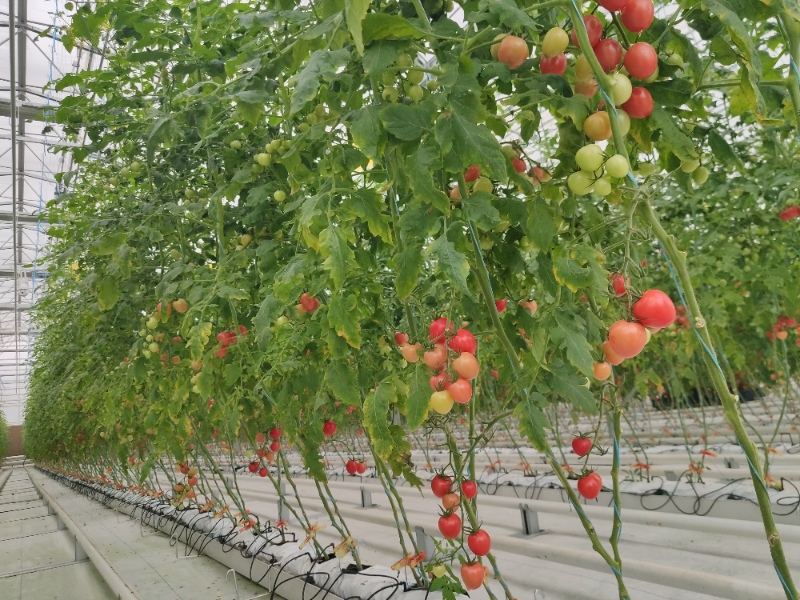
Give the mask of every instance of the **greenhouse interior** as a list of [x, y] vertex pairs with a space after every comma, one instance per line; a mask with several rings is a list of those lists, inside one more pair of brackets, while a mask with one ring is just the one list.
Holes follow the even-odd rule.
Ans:
[[800, 1], [791, 0], [6, 0], [0, 8], [0, 576], [1, 600], [720, 600], [800, 600]]

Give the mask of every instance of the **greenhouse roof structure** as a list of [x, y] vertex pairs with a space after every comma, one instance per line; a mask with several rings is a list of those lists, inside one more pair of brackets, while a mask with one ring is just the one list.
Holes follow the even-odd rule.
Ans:
[[23, 418], [27, 387], [29, 351], [36, 334], [28, 315], [37, 298], [37, 292], [47, 273], [41, 258], [47, 243], [47, 224], [42, 214], [48, 202], [60, 192], [55, 173], [69, 169], [69, 155], [53, 151], [60, 142], [59, 128], [51, 123], [53, 111], [67, 92], [58, 92], [49, 84], [67, 73], [98, 65], [102, 55], [98, 50], [77, 46], [68, 52], [55, 30], [65, 22], [64, 0], [12, 0], [1, 8], [3, 29], [0, 33], [0, 407], [10, 423], [20, 423]]

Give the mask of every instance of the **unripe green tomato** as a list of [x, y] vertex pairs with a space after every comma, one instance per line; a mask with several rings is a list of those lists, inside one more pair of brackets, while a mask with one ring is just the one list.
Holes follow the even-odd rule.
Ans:
[[435, 91], [439, 88], [440, 84], [438, 80], [439, 79], [432, 79], [428, 81], [427, 86], [426, 86], [429, 91]]
[[408, 91], [408, 95], [411, 100], [415, 102], [419, 102], [423, 97], [424, 93], [422, 88], [418, 85], [412, 85]]
[[138, 333], [140, 337], [145, 337], [147, 334], [145, 329], [140, 329]]
[[442, 577], [446, 574], [446, 570], [445, 566], [441, 564], [436, 564], [438, 565], [434, 565], [431, 569], [431, 573], [435, 576], [433, 577]]
[[109, 184], [104, 184], [102, 189], [107, 192], [112, 190], [112, 186]]
[[283, 315], [282, 315], [276, 319], [275, 324], [279, 329], [289, 323], [289, 320], [287, 316]]
[[409, 71], [407, 75], [407, 81], [414, 85], [418, 85], [423, 81], [425, 74], [424, 72], [416, 70], [412, 71]]
[[187, 199], [190, 199], [196, 197], [196, 193], [193, 189], [189, 188], [185, 189], [184, 194]]
[[180, 259], [182, 255], [180, 251], [176, 249], [171, 249], [170, 251], [170, 255], [173, 260], [176, 260]]
[[238, 140], [232, 140], [229, 145], [231, 149], [237, 150], [241, 149], [242, 143]]
[[152, 335], [151, 334], [147, 334], [145, 338], [145, 341], [149, 342], [148, 343], [153, 341], [154, 339]]
[[267, 152], [271, 153], [280, 150], [281, 146], [281, 140], [275, 140], [271, 141], [266, 147]]
[[621, 133], [623, 136], [627, 135], [630, 130], [631, 122], [630, 117], [627, 112], [623, 110], [618, 108], [617, 111], [618, 122], [619, 122]]
[[272, 155], [267, 153], [263, 152], [259, 153], [254, 157], [256, 162], [261, 166], [266, 167], [272, 164]]
[[503, 145], [501, 148], [506, 157], [511, 160], [511, 159], [518, 158], [519, 154], [517, 150], [511, 145]]
[[241, 246], [246, 247], [252, 241], [252, 237], [251, 235], [246, 233], [241, 236], [240, 237], [240, 244]]
[[542, 53], [549, 58], [555, 57], [565, 51], [569, 43], [569, 36], [563, 28], [559, 27], [552, 27], [545, 35], [542, 42]]
[[129, 177], [131, 173], [129, 168], [127, 167], [123, 167], [120, 171], [120, 175], [123, 177]]
[[493, 227], [493, 231], [497, 233], [502, 233], [508, 230], [511, 226], [511, 222], [505, 218], [501, 218], [501, 221], [497, 225]]
[[656, 68], [652, 75], [643, 81], [646, 83], [651, 83], [658, 79], [659, 75], [659, 69], [657, 65]]
[[700, 185], [704, 184], [708, 180], [709, 176], [709, 172], [707, 168], [700, 166], [692, 174], [692, 178], [695, 184]]
[[307, 115], [306, 119], [306, 123], [307, 123], [312, 126], [316, 124], [318, 121], [318, 119], [315, 113], [311, 113]]
[[520, 239], [519, 244], [521, 249], [526, 252], [533, 250], [533, 245], [527, 236], [524, 236]]
[[667, 56], [666, 62], [671, 65], [682, 67], [684, 66], [684, 62], [681, 55], [677, 53], [673, 53]]
[[305, 133], [309, 131], [310, 130], [310, 126], [308, 123], [302, 122], [297, 125], [297, 130], [301, 133]]
[[593, 181], [593, 188], [594, 192], [603, 197], [608, 196], [612, 190], [612, 186], [610, 180], [606, 177], [602, 177]]
[[403, 68], [407, 68], [413, 66], [413, 58], [406, 53], [401, 53], [398, 57], [395, 62], [396, 66]]
[[655, 166], [651, 163], [645, 162], [639, 164], [638, 169], [639, 174], [645, 177], [652, 175], [655, 171]]
[[282, 190], [278, 190], [274, 192], [273, 197], [276, 202], [281, 203], [286, 200], [286, 193]]
[[602, 148], [598, 145], [593, 143], [582, 147], [576, 153], [575, 157], [577, 165], [582, 171], [586, 171], [592, 173], [601, 168], [604, 158], [604, 154]]
[[478, 192], [483, 191], [491, 193], [493, 190], [493, 185], [490, 179], [482, 176], [475, 181], [473, 185], [473, 192]]
[[508, 35], [501, 32], [501, 34], [496, 35], [494, 39], [497, 43], [493, 44], [490, 48], [490, 54], [494, 60], [498, 60], [498, 54], [500, 45], [500, 41]]
[[617, 106], [622, 105], [630, 99], [632, 92], [632, 85], [629, 78], [623, 74], [618, 72], [610, 77], [611, 87], [611, 97], [616, 107]]
[[328, 115], [325, 106], [322, 104], [318, 104], [315, 108], [315, 113], [319, 119], [321, 119]]
[[159, 324], [159, 319], [155, 317], [150, 317], [146, 323], [146, 327], [149, 329], [155, 329]]
[[115, 186], [119, 184], [119, 179], [116, 177], [111, 177], [109, 180], [110, 183]]
[[608, 159], [605, 164], [606, 173], [610, 176], [616, 178], [622, 178], [627, 176], [630, 170], [630, 166], [627, 159], [622, 155], [616, 154]]
[[396, 79], [396, 76], [394, 72], [386, 71], [382, 75], [382, 83], [387, 86], [393, 85]]
[[149, 343], [148, 348], [152, 353], [156, 353], [160, 350], [159, 346], [156, 342], [153, 342]]
[[481, 238], [480, 242], [480, 246], [482, 250], [487, 252], [491, 250], [494, 246], [494, 241], [490, 237], [486, 236]]
[[393, 87], [385, 87], [382, 93], [382, 98], [387, 101], [393, 103], [397, 102], [399, 98], [399, 94], [397, 90]]
[[142, 165], [141, 163], [137, 161], [133, 161], [130, 166], [130, 167], [133, 172], [137, 172], [141, 170], [142, 169]]
[[685, 160], [681, 162], [680, 168], [682, 172], [687, 173], [693, 173], [700, 165], [700, 161], [697, 159], [691, 159], [689, 160]]
[[585, 195], [591, 193], [593, 186], [593, 180], [590, 174], [583, 171], [578, 171], [570, 175], [567, 182], [570, 190], [577, 195]]
[[142, 355], [146, 358], [149, 359], [152, 355], [152, 354], [149, 350], [145, 349], [142, 351]]
[[447, 390], [442, 391], [438, 391], [431, 394], [429, 405], [431, 409], [440, 414], [448, 414], [452, 409], [454, 401]]

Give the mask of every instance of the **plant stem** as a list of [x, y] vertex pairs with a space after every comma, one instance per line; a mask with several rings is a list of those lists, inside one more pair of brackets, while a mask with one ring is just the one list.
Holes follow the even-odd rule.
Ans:
[[687, 308], [698, 335], [707, 349], [702, 354], [715, 390], [721, 400], [725, 417], [731, 425], [738, 441], [748, 460], [755, 491], [773, 561], [789, 600], [796, 600], [798, 596], [785, 556], [781, 539], [772, 514], [770, 498], [764, 479], [757, 448], [747, 433], [738, 396], [731, 392], [715, 357], [710, 334], [705, 320], [702, 316], [689, 275], [684, 252], [679, 251], [673, 237], [665, 231], [656, 213], [647, 201], [639, 204], [640, 214], [648, 224], [663, 247], [669, 260], [673, 265], [679, 282], [686, 298]]
[[790, 14], [784, 13], [778, 17], [783, 28], [787, 43], [787, 50], [790, 56], [790, 73], [788, 79], [788, 87], [795, 113], [798, 129], [800, 129], [800, 27]]

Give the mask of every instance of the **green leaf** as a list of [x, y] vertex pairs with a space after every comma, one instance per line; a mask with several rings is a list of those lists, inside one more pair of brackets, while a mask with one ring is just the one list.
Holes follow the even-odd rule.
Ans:
[[415, 366], [409, 386], [409, 392], [406, 404], [406, 418], [409, 431], [414, 430], [424, 422], [428, 415], [431, 391], [429, 381], [429, 375], [430, 371], [424, 363], [418, 362]]
[[477, 125], [470, 120], [459, 115], [454, 108], [449, 119], [452, 128], [453, 140], [453, 148], [463, 165], [477, 164], [483, 173], [492, 179], [502, 181], [506, 180], [506, 158], [497, 139], [485, 125]]
[[383, 212], [385, 206], [380, 195], [372, 189], [361, 189], [353, 193], [350, 197], [350, 201], [347, 206], [348, 209], [351, 213], [362, 221], [366, 222], [370, 233], [388, 243], [392, 243], [392, 236], [389, 216]]
[[323, 265], [330, 273], [333, 284], [332, 289], [336, 291], [342, 288], [349, 271], [356, 265], [354, 252], [349, 246], [344, 236], [344, 231], [339, 226], [331, 225], [320, 233], [320, 253], [325, 259]]
[[537, 392], [529, 392], [520, 401], [513, 412], [519, 423], [519, 429], [522, 434], [526, 436], [533, 448], [540, 452], [550, 452], [550, 447], [545, 429], [550, 426], [549, 422], [542, 410], [541, 407], [547, 406], [548, 402], [544, 396]]
[[371, 0], [346, 0], [345, 5], [346, 6], [345, 13], [348, 28], [354, 41], [357, 50], [360, 56], [364, 54], [364, 45], [362, 31], [362, 22], [367, 13], [367, 11]]
[[556, 226], [553, 212], [549, 205], [540, 197], [527, 205], [528, 209], [527, 219], [524, 225], [525, 233], [535, 248], [542, 252], [547, 252], [550, 248], [556, 232]]
[[388, 66], [395, 62], [403, 47], [403, 42], [388, 41], [387, 40], [374, 42], [365, 52], [362, 62], [365, 72], [370, 75], [378, 75], [384, 71]]
[[97, 300], [101, 311], [107, 311], [113, 308], [119, 300], [121, 295], [121, 291], [119, 287], [119, 283], [114, 279], [109, 277], [104, 277], [98, 287]]
[[363, 407], [364, 416], [363, 421], [364, 427], [369, 435], [376, 453], [383, 459], [389, 458], [392, 453], [393, 445], [388, 425], [388, 421], [390, 413], [390, 404], [395, 403], [397, 399], [397, 392], [393, 384], [385, 380], [378, 385], [377, 390], [368, 394]]
[[650, 117], [653, 127], [661, 130], [663, 143], [681, 160], [691, 160], [697, 158], [697, 151], [693, 141], [677, 124], [671, 115], [666, 112], [661, 106], [655, 105], [652, 113]]
[[119, 231], [108, 235], [104, 235], [95, 243], [91, 246], [91, 253], [98, 256], [110, 255], [117, 251], [128, 239], [128, 233], [123, 231]]
[[468, 296], [472, 296], [467, 284], [467, 278], [470, 269], [468, 260], [465, 255], [456, 250], [455, 245], [447, 239], [446, 234], [443, 234], [432, 243], [427, 249], [426, 254], [430, 260], [435, 261], [435, 272], [443, 276], [453, 284], [463, 293]]
[[358, 148], [367, 156], [375, 160], [381, 151], [381, 147], [385, 144], [385, 131], [382, 126], [379, 115], [379, 107], [371, 105], [360, 108], [353, 114], [350, 120], [350, 132], [353, 140], [353, 144]]
[[389, 39], [419, 39], [425, 36], [424, 32], [418, 29], [406, 19], [400, 16], [383, 13], [368, 13], [363, 20], [363, 36], [365, 44], [369, 44], [376, 40]]
[[471, 221], [480, 229], [484, 231], [490, 230], [501, 221], [500, 213], [493, 205], [494, 196], [488, 192], [482, 191], [470, 195], [468, 199], [462, 202], [461, 209], [464, 216], [467, 220]]
[[284, 303], [272, 295], [267, 295], [260, 305], [253, 322], [255, 327], [256, 339], [260, 347], [264, 347], [270, 340], [272, 333], [270, 329], [273, 323], [280, 315], [284, 308]]
[[357, 298], [354, 294], [347, 295], [343, 292], [332, 295], [328, 309], [328, 322], [338, 335], [346, 340], [349, 345], [355, 348], [360, 348], [361, 340], [361, 330], [355, 309], [357, 304]]
[[359, 405], [359, 389], [355, 371], [357, 367], [355, 364], [352, 365], [342, 360], [331, 361], [325, 372], [325, 380], [327, 385], [333, 396], [348, 406]]
[[166, 147], [170, 147], [175, 140], [181, 137], [181, 132], [177, 123], [173, 120], [171, 116], [163, 116], [153, 123], [147, 135], [147, 141], [146, 146], [148, 163], [152, 163], [155, 152], [160, 145], [164, 145]]
[[592, 272], [590, 267], [586, 265], [582, 265], [577, 261], [566, 256], [559, 256], [553, 262], [553, 273], [558, 283], [565, 286], [574, 293], [579, 289], [589, 286], [592, 282]]
[[709, 129], [708, 142], [712, 152], [718, 161], [726, 165], [730, 165], [742, 169], [744, 168], [741, 160], [734, 150], [721, 134], [714, 129]]
[[447, 216], [450, 211], [450, 199], [434, 182], [431, 169], [436, 169], [440, 159], [439, 150], [431, 143], [423, 143], [406, 161], [407, 171], [413, 175], [408, 179], [415, 197], [423, 202], [432, 206]]
[[515, 0], [482, 0], [480, 7], [482, 11], [488, 9], [492, 13], [499, 17], [501, 24], [516, 31], [524, 31], [526, 28], [536, 30], [539, 28], [536, 23], [530, 16], [519, 8]]
[[432, 123], [431, 119], [435, 108], [432, 103], [426, 102], [412, 106], [401, 104], [391, 104], [380, 111], [380, 117], [387, 131], [399, 139], [406, 141], [417, 141], [426, 133], [432, 130]]
[[690, 100], [694, 91], [694, 87], [689, 80], [681, 78], [675, 78], [651, 83], [645, 86], [651, 93], [656, 102], [661, 106], [680, 107]]
[[594, 414], [597, 410], [596, 404], [594, 396], [588, 386], [589, 382], [587, 378], [576, 373], [571, 367], [557, 361], [550, 365], [550, 375], [548, 383], [553, 390], [571, 403], [577, 408], [589, 414]]
[[241, 289], [228, 286], [223, 286], [217, 291], [217, 295], [222, 298], [225, 298], [231, 300], [247, 300], [250, 298], [249, 294], [245, 291]]
[[392, 261], [393, 267], [396, 273], [395, 282], [395, 286], [399, 300], [403, 300], [407, 299], [417, 286], [419, 281], [419, 275], [424, 261], [420, 245], [407, 245], [405, 249], [400, 253], [396, 254]]
[[558, 343], [561, 348], [565, 349], [568, 360], [585, 375], [589, 378], [593, 373], [593, 365], [592, 348], [587, 339], [587, 334], [583, 322], [575, 315], [566, 315], [557, 312], [554, 317], [556, 326], [549, 328], [552, 339]]
[[303, 109], [307, 103], [315, 97], [324, 78], [333, 78], [337, 69], [347, 63], [350, 57], [349, 51], [345, 49], [340, 49], [335, 51], [319, 50], [313, 52], [302, 70], [297, 76], [296, 85], [291, 98], [290, 116], [294, 115]]

